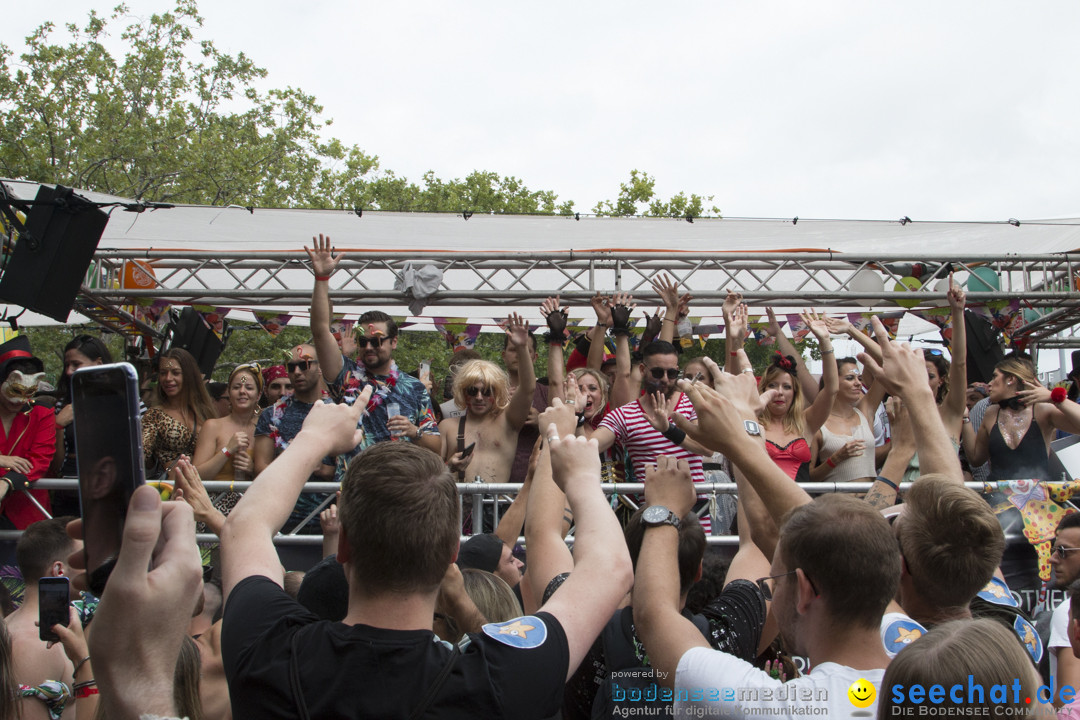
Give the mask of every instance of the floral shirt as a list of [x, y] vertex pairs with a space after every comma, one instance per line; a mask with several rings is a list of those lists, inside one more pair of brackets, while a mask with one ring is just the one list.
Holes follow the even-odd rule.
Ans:
[[[389, 441], [393, 439], [387, 426], [388, 418], [386, 404], [395, 403], [399, 405], [400, 413], [419, 429], [419, 433], [438, 435], [438, 429], [427, 390], [419, 380], [397, 370], [396, 364], [392, 364], [391, 374], [374, 376], [374, 382], [377, 388], [368, 405], [367, 411], [362, 419], [364, 438], [361, 444], [346, 457], [351, 458], [364, 449], [379, 442]], [[343, 368], [330, 388], [331, 394], [350, 404], [354, 401], [365, 385], [373, 382], [366, 373], [366, 368], [352, 359], [343, 356]]]

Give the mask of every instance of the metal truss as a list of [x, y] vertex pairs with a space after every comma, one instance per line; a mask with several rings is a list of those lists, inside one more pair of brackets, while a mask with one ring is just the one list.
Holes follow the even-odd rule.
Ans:
[[[962, 276], [981, 266], [995, 270], [1001, 289], [967, 294], [973, 304], [1020, 298], [1025, 308], [1051, 311], [1023, 329], [1034, 341], [1048, 338], [1080, 321], [1080, 294], [1077, 290], [1080, 253], [1033, 255], [955, 255], [919, 256], [817, 252], [793, 253], [658, 253], [595, 251], [590, 252], [504, 253], [378, 253], [350, 252], [331, 281], [331, 295], [338, 310], [347, 312], [349, 307], [406, 306], [411, 299], [395, 286], [407, 268], [432, 265], [443, 272], [440, 289], [425, 301], [428, 307], [535, 306], [548, 296], [559, 294], [565, 302], [582, 305], [597, 292], [627, 291], [641, 299], [652, 296], [651, 282], [663, 273], [671, 276], [683, 291], [693, 294], [696, 307], [720, 307], [728, 288], [738, 288], [750, 306], [806, 306], [894, 308], [899, 295], [892, 288], [906, 276], [918, 275], [923, 287], [901, 295], [906, 302], [925, 309], [946, 305], [944, 282], [951, 270]], [[115, 250], [98, 250], [91, 266], [94, 291], [84, 287], [76, 309], [97, 318], [112, 315], [113, 325], [128, 323], [127, 332], [155, 332], [119, 309], [139, 299], [165, 299], [176, 303], [255, 308], [308, 307], [313, 276], [305, 253]], [[155, 270], [157, 287], [149, 289], [120, 289], [123, 265], [128, 260], [148, 261]], [[882, 279], [881, 291], [868, 291], [855, 279], [869, 269]]]

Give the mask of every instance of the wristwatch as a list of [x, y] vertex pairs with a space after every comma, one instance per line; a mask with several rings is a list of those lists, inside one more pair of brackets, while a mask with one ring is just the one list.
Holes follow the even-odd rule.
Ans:
[[674, 513], [664, 506], [657, 505], [647, 507], [642, 515], [642, 520], [646, 527], [658, 527], [664, 525], [670, 525], [678, 529], [680, 526], [680, 519]]
[[747, 433], [752, 436], [761, 436], [761, 431], [760, 427], [758, 423], [752, 420], [744, 420], [744, 427]]

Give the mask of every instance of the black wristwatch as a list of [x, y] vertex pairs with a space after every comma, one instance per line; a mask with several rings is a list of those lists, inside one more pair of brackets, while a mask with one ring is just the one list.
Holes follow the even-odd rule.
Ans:
[[646, 527], [657, 527], [665, 525], [670, 525], [678, 529], [680, 526], [680, 519], [674, 513], [664, 506], [657, 505], [647, 507], [642, 515], [642, 520]]

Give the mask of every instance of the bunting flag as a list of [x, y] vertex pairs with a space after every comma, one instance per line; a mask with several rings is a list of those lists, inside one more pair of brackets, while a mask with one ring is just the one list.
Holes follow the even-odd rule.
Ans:
[[285, 313], [277, 314], [269, 312], [252, 311], [257, 321], [262, 328], [273, 337], [277, 337], [292, 318], [292, 315]]
[[454, 318], [434, 317], [431, 321], [442, 335], [450, 348], [455, 351], [462, 349], [473, 349], [477, 338], [483, 325], [476, 323], [470, 324], [467, 318]]
[[219, 339], [223, 339], [224, 329], [224, 319], [231, 309], [226, 307], [217, 307], [206, 305], [192, 305], [193, 309], [197, 311]]
[[850, 324], [859, 331], [869, 336], [872, 331], [872, 325], [870, 319], [873, 315], [872, 313], [860, 312], [856, 313], [848, 313], [846, 316]]
[[889, 335], [890, 339], [895, 339], [897, 334], [900, 321], [905, 312], [904, 310], [887, 313], [883, 313], [877, 316], [884, 326]]
[[136, 303], [133, 307], [133, 316], [137, 319], [159, 330], [168, 322], [168, 311], [172, 304], [167, 300], [142, 297], [137, 299]]
[[356, 320], [346, 320], [343, 314], [335, 314], [332, 318], [330, 325], [332, 333], [339, 342], [341, 338], [350, 336], [353, 332]]
[[403, 329], [415, 324], [407, 318], [410, 316], [391, 316], [397, 326], [399, 330]]
[[748, 327], [760, 346], [770, 346], [776, 344], [776, 338], [768, 334], [769, 322], [767, 316], [760, 316], [748, 317]]
[[1011, 342], [1014, 335], [1019, 328], [1026, 324], [1020, 311], [1020, 299], [1014, 299], [1007, 301], [997, 301], [986, 304], [992, 315], [991, 323], [994, 327], [1001, 331], [1007, 341]]
[[810, 328], [803, 320], [801, 316], [797, 314], [787, 314], [786, 317], [788, 324], [788, 331], [794, 341], [803, 341], [810, 333]]
[[952, 334], [951, 309], [947, 308], [934, 308], [923, 310], [909, 310], [908, 313], [926, 321], [938, 327], [942, 338], [948, 342], [952, 341]]

